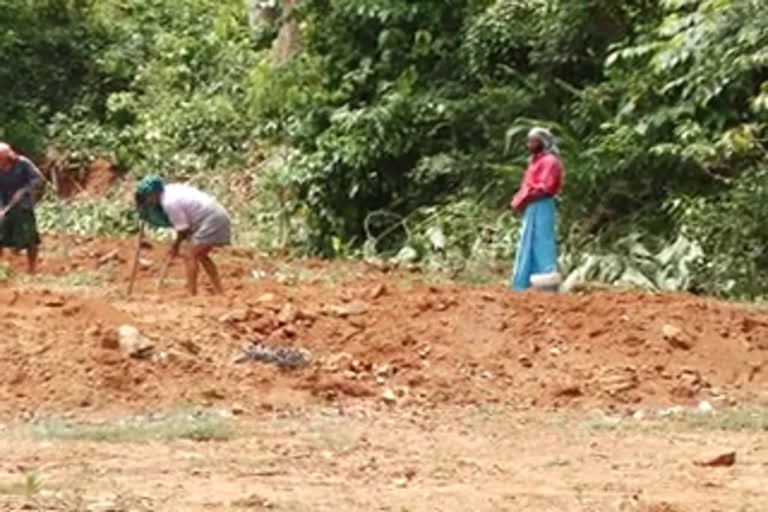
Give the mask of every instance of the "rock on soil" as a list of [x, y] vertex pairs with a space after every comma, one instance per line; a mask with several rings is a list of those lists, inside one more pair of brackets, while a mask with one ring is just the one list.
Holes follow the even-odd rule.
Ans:
[[727, 452], [714, 457], [704, 459], [694, 462], [695, 465], [703, 467], [729, 467], [734, 465], [736, 461], [736, 452]]

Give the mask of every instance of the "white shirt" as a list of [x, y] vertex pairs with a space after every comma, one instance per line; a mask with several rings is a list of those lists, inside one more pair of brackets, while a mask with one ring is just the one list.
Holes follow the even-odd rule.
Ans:
[[175, 230], [182, 231], [199, 226], [202, 221], [216, 203], [215, 199], [201, 191], [189, 186], [181, 184], [169, 184], [164, 187], [161, 199], [161, 204]]

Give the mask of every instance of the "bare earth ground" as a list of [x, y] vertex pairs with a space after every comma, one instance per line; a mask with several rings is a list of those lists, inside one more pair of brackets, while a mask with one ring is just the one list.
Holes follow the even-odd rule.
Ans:
[[[556, 511], [764, 511], [768, 503], [768, 311], [680, 294], [655, 295], [623, 292], [564, 295], [510, 293], [502, 287], [442, 283], [433, 276], [360, 264], [280, 261], [233, 248], [217, 255], [230, 290], [225, 297], [184, 297], [181, 264], [174, 265], [167, 287], [155, 289], [164, 249], [159, 243], [147, 249], [134, 296], [125, 297], [133, 241], [74, 239], [48, 235], [40, 276], [16, 275], [0, 287], [2, 351], [0, 355], [0, 510], [177, 511], [229, 510]], [[313, 360], [307, 368], [284, 370], [260, 362], [233, 363], [242, 348], [254, 341], [309, 349]], [[143, 346], [121, 347], [116, 332], [122, 324], [137, 327], [144, 337]], [[693, 462], [736, 451], [734, 465], [702, 468]], [[20, 269], [22, 258], [6, 255]]]

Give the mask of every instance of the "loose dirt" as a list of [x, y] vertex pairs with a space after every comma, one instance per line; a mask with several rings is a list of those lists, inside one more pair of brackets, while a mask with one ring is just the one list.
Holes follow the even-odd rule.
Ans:
[[[283, 510], [288, 511], [608, 511], [671, 512], [736, 510], [752, 512], [768, 510], [765, 492], [767, 420], [761, 416], [725, 416], [729, 404], [768, 404], [768, 311], [686, 295], [604, 291], [571, 295], [508, 292], [503, 286], [443, 284], [432, 275], [355, 263], [279, 260], [236, 248], [216, 253], [228, 291], [224, 297], [186, 297], [181, 262], [175, 264], [163, 290], [155, 289], [167, 245], [153, 241], [144, 249], [134, 296], [125, 295], [135, 241], [46, 236], [40, 275], [30, 278], [18, 273], [0, 285], [2, 348], [0, 363], [0, 510], [179, 511]], [[168, 440], [125, 441], [112, 433], [76, 435], [78, 422], [126, 426], [122, 419], [177, 410], [215, 410], [237, 426], [231, 435], [217, 442], [187, 441], [172, 433], [197, 421], [193, 417], [169, 428]], [[290, 371], [256, 361], [234, 362], [254, 342], [307, 349], [313, 357], [308, 366]], [[696, 425], [675, 427], [675, 405], [705, 411]], [[142, 347], [125, 350], [117, 331], [126, 324], [140, 330]], [[713, 468], [696, 462], [733, 451], [733, 464]], [[13, 269], [23, 269], [23, 255], [5, 254]]]
[[[0, 291], [5, 350], [0, 358], [0, 415], [77, 411], [142, 410], [183, 402], [199, 404], [255, 403], [255, 411], [276, 401], [320, 403], [337, 400], [366, 400], [403, 406], [504, 404], [520, 408], [586, 408], [598, 405], [626, 410], [652, 405], [695, 404], [704, 399], [717, 404], [758, 398], [768, 385], [768, 313], [763, 310], [680, 294], [598, 293], [582, 295], [511, 293], [502, 286], [428, 285], [418, 273], [386, 271], [360, 264], [334, 264], [313, 261], [281, 263], [241, 250], [231, 249], [217, 254], [229, 292], [223, 297], [185, 297], [181, 262], [175, 263], [167, 286], [158, 293], [155, 287], [165, 248], [160, 242], [145, 250], [134, 297], [124, 297], [134, 241], [130, 240], [91, 240], [48, 237], [41, 275], [25, 284], [6, 284]], [[308, 349], [314, 358], [309, 368], [288, 371], [255, 362], [233, 364], [243, 348], [254, 342]], [[133, 359], [114, 349], [117, 328], [132, 324], [156, 347], [150, 358]]]
[[[224, 442], [198, 443], [187, 441], [120, 443], [85, 441], [1, 441], [0, 481], [23, 488], [32, 474], [41, 488], [30, 495], [0, 493], [2, 510], [223, 512], [273, 510], [282, 512], [391, 511], [639, 512], [764, 511], [768, 505], [765, 493], [766, 447], [759, 434], [716, 432], [694, 435], [668, 430], [646, 431], [592, 429], [579, 419], [556, 426], [553, 415], [521, 415], [492, 410], [447, 407], [417, 415], [403, 412], [371, 412], [353, 407], [342, 416], [333, 411], [264, 415], [248, 423], [248, 435]], [[689, 459], [712, 446], [739, 446], [743, 459], [733, 468], [712, 469], [695, 467]]]
[[108, 157], [98, 157], [88, 162], [81, 162], [74, 159], [68, 154], [50, 148], [39, 164], [39, 168], [52, 185], [54, 184], [54, 172], [58, 181], [58, 192], [61, 198], [86, 197], [97, 197], [105, 195], [108, 191], [120, 178], [120, 174], [114, 163]]

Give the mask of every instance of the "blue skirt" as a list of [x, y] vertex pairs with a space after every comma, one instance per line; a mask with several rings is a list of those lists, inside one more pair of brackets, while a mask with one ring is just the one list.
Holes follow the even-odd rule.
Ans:
[[510, 280], [510, 288], [516, 290], [523, 290], [530, 287], [530, 277], [535, 274], [556, 272], [557, 266], [556, 236], [555, 231], [556, 221], [555, 202], [552, 197], [534, 200], [525, 207], [514, 264], [513, 274]]

